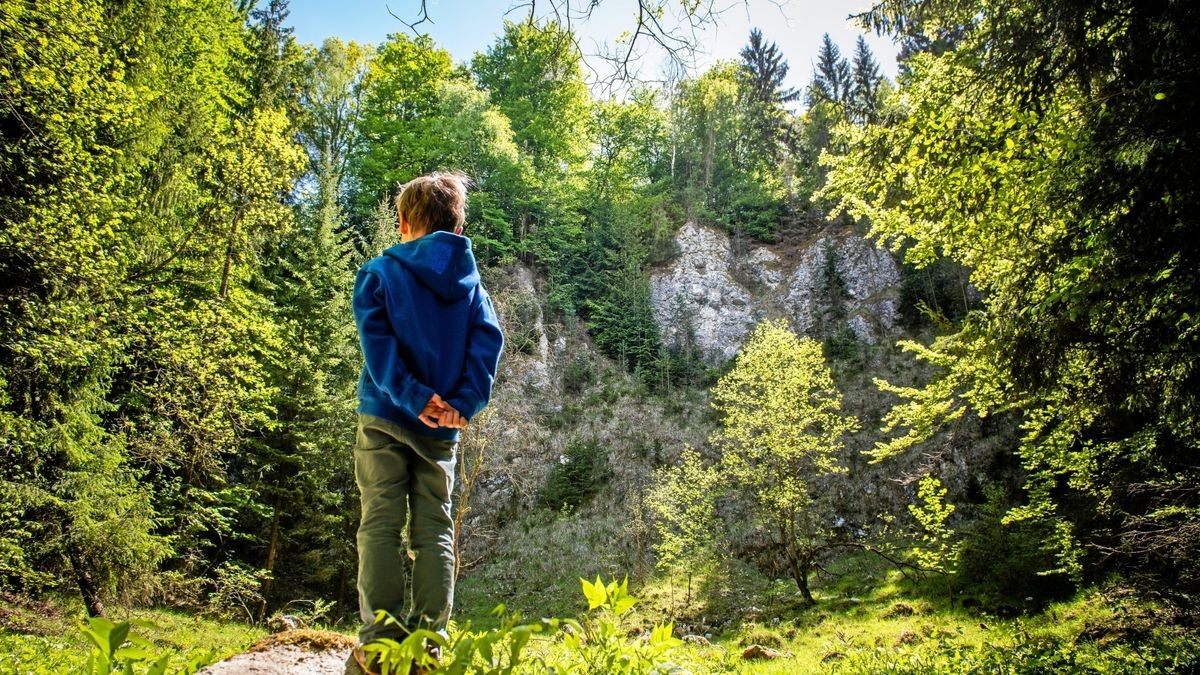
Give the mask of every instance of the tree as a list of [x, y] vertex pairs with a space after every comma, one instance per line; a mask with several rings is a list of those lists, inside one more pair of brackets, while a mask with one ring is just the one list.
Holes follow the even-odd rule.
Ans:
[[661, 468], [657, 472], [646, 502], [655, 518], [654, 523], [660, 539], [654, 546], [658, 568], [674, 572], [685, 571], [688, 581], [686, 604], [691, 605], [693, 579], [697, 572], [703, 574], [720, 559], [719, 544], [715, 537], [719, 523], [716, 513], [716, 498], [719, 492], [720, 474], [714, 467], [706, 466], [698, 453], [689, 447], [685, 449], [679, 461], [673, 466]]
[[823, 37], [813, 78], [806, 95], [806, 100], [809, 106], [822, 102], [844, 105], [848, 100], [853, 83], [849, 64], [841, 55], [840, 50], [826, 32]]
[[300, 103], [303, 110], [301, 138], [309, 157], [308, 173], [317, 179], [316, 189], [319, 209], [339, 208], [344, 202], [347, 185], [347, 162], [354, 152], [354, 143], [357, 139], [364, 90], [363, 81], [372, 51], [353, 42], [345, 43], [330, 37], [317, 49], [308, 48], [300, 94]]
[[649, 280], [642, 270], [638, 260], [632, 255], [624, 254], [620, 266], [603, 275], [601, 279], [609, 285], [601, 297], [587, 301], [590, 312], [591, 327], [595, 336], [596, 344], [604, 353], [616, 359], [631, 371], [640, 374], [647, 382], [653, 382], [661, 348], [658, 325], [654, 321]]
[[782, 86], [789, 68], [775, 42], [764, 43], [761, 31], [756, 28], [751, 31], [748, 44], [740, 50], [743, 71], [747, 79], [749, 91], [751, 124], [755, 130], [758, 147], [765, 158], [777, 159], [779, 154], [779, 142], [786, 113], [784, 104], [796, 101], [800, 95], [798, 91]]
[[299, 75], [302, 64], [302, 54], [292, 35], [293, 29], [285, 24], [290, 11], [288, 7], [289, 0], [268, 0], [266, 7], [256, 8], [249, 12], [249, 48], [250, 72], [247, 103], [248, 107], [283, 108], [289, 120], [296, 121], [300, 119], [297, 90], [302, 81]]
[[857, 40], [852, 69], [851, 84], [847, 101], [847, 116], [851, 121], [861, 124], [874, 122], [880, 106], [879, 93], [883, 79], [879, 68], [864, 38], [860, 35]]
[[1025, 504], [1010, 511], [1008, 521], [1037, 521], [1058, 534], [1046, 544], [1058, 553], [1058, 569], [1086, 578], [1117, 564], [1186, 594], [1200, 590], [1198, 483], [1200, 345], [1194, 302], [1200, 286], [1197, 246], [1200, 200], [1196, 171], [1200, 134], [1194, 122], [1200, 102], [1189, 94], [1198, 17], [1189, 2], [1018, 3], [1001, 8], [985, 3], [899, 0], [883, 3], [865, 17], [877, 28], [902, 32], [914, 18], [967, 29], [956, 51], [914, 55], [902, 91], [903, 116], [893, 126], [851, 131], [852, 152], [833, 159], [828, 190], [853, 215], [870, 219], [875, 237], [906, 248], [906, 259], [922, 266], [945, 254], [967, 267], [984, 300], [955, 331], [925, 346], [910, 343], [909, 349], [942, 369], [925, 388], [886, 387], [903, 397], [888, 419], [898, 436], [877, 448], [879, 460], [903, 451], [969, 411], [986, 416], [1008, 411], [1018, 414], [1025, 434], [1015, 452], [1028, 473]]
[[453, 81], [444, 83], [439, 89], [439, 109], [432, 126], [432, 133], [439, 141], [434, 152], [437, 166], [452, 167], [465, 171], [473, 182], [468, 198], [469, 228], [465, 231], [471, 238], [476, 256], [484, 263], [508, 259], [516, 249], [516, 234], [514, 225], [518, 212], [517, 198], [526, 182], [526, 167], [522, 164], [510, 121], [488, 98], [487, 94], [468, 82]]
[[[611, 88], [638, 80], [636, 64], [645, 56], [645, 45], [661, 51], [671, 69], [693, 69], [697, 63], [697, 52], [703, 48], [696, 38], [704, 28], [717, 24], [721, 15], [732, 7], [719, 5], [713, 0], [644, 0], [637, 3], [631, 16], [633, 26], [621, 36], [612, 47], [605, 45], [589, 56], [591, 68], [596, 75], [598, 82]], [[521, 23], [532, 26], [549, 16], [569, 27], [573, 22], [586, 22], [605, 0], [551, 0], [543, 3], [533, 3], [513, 7], [506, 14], [514, 13], [519, 7], [528, 9]], [[400, 20], [415, 34], [423, 23], [432, 21], [427, 3], [422, 1], [411, 22]], [[607, 65], [611, 72], [602, 75], [600, 63]], [[578, 40], [573, 34], [570, 38], [578, 51]]]
[[799, 92], [794, 89], [784, 87], [783, 83], [789, 69], [787, 62], [774, 42], [764, 42], [761, 31], [755, 27], [750, 34], [748, 44], [739, 51], [745, 69], [750, 79], [752, 96], [755, 100], [765, 103], [787, 103], [799, 99]]
[[436, 46], [428, 36], [411, 37], [394, 33], [376, 52], [370, 61], [364, 81], [358, 129], [350, 159], [353, 169], [350, 181], [352, 216], [357, 226], [364, 227], [380, 198], [393, 193], [396, 185], [439, 168], [441, 142], [434, 133], [434, 122], [439, 114], [439, 89], [449, 81], [466, 82], [468, 74], [454, 67], [450, 53]]
[[[293, 594], [309, 582], [347, 576], [346, 561], [351, 552], [343, 536], [357, 515], [345, 495], [353, 484], [352, 462], [343, 449], [352, 445], [350, 426], [359, 359], [349, 297], [353, 284], [353, 245], [338, 198], [341, 191], [338, 156], [352, 130], [340, 126], [352, 122], [330, 112], [345, 109], [348, 104], [325, 99], [312, 111], [330, 127], [307, 127], [323, 143], [307, 143], [309, 173], [318, 189], [303, 196], [294, 229], [265, 247], [261, 283], [265, 284], [274, 309], [271, 319], [280, 329], [279, 353], [287, 357], [269, 359], [267, 366], [273, 388], [272, 423], [255, 434], [242, 458], [243, 481], [267, 507], [265, 549], [258, 561], [265, 575], [256, 618], [264, 619], [274, 580], [284, 576]], [[308, 83], [328, 92], [337, 91], [354, 67], [352, 61], [343, 61], [343, 69], [310, 71], [331, 81]], [[306, 556], [314, 546], [341, 551], [348, 557], [333, 556], [305, 565], [279, 565], [282, 556]], [[326, 58], [338, 49], [327, 42]], [[344, 96], [352, 96], [352, 88], [340, 88]]]
[[538, 174], [549, 173], [556, 181], [583, 162], [587, 146], [586, 128], [591, 100], [582, 76], [581, 57], [571, 32], [554, 22], [539, 24], [505, 22], [503, 35], [484, 52], [476, 54], [471, 65], [473, 73], [492, 101], [511, 122], [516, 143]]
[[682, 193], [681, 198], [689, 216], [719, 222], [732, 201], [733, 178], [745, 164], [746, 147], [742, 133], [745, 127], [743, 118], [744, 110], [740, 93], [739, 68], [733, 62], [716, 63], [698, 77], [683, 81], [680, 86], [680, 110], [675, 122], [680, 131], [676, 184]]
[[551, 283], [551, 303], [570, 315], [579, 309], [572, 284], [564, 283], [563, 273], [577, 264], [586, 235], [585, 223], [578, 209], [583, 164], [591, 141], [588, 137], [591, 100], [582, 74], [581, 57], [571, 30], [553, 21], [541, 23], [532, 21], [519, 23], [505, 22], [503, 34], [485, 51], [476, 54], [470, 65], [479, 85], [486, 90], [491, 102], [510, 122], [522, 166], [526, 169], [521, 182], [513, 186], [511, 216], [519, 249], [527, 262], [537, 261], [547, 270]]
[[732, 370], [718, 381], [712, 392], [713, 407], [721, 417], [721, 428], [711, 439], [722, 449], [721, 474], [727, 476], [734, 490], [749, 501], [755, 524], [764, 531], [808, 603], [815, 602], [807, 583], [822, 555], [834, 547], [829, 527], [830, 514], [817, 486], [831, 475], [846, 471], [838, 462], [844, 436], [858, 429], [857, 419], [841, 414], [841, 398], [817, 341], [795, 336], [782, 321], [765, 321], [757, 327], [739, 353]]
[[[892, 33], [900, 46], [897, 60], [901, 77], [906, 77], [909, 73], [908, 61], [917, 54], [928, 53], [938, 56], [955, 49], [966, 35], [970, 25], [976, 17], [964, 16], [965, 23], [955, 24], [942, 24], [942, 17], [938, 13], [899, 11], [900, 5], [894, 5], [889, 13], [879, 12], [857, 14], [856, 19], [865, 27], [881, 33], [886, 32]], [[886, 16], [888, 20], [885, 27], [883, 20]]]
[[[190, 573], [207, 545], [226, 536], [241, 495], [226, 483], [227, 458], [238, 449], [239, 434], [266, 421], [267, 387], [261, 366], [274, 341], [267, 303], [246, 285], [257, 249], [248, 234], [287, 227], [287, 212], [280, 203], [294, 176], [298, 153], [287, 137], [288, 121], [277, 109], [242, 107], [249, 97], [244, 67], [250, 44], [244, 16], [228, 3], [191, 7], [178, 2], [134, 2], [118, 4], [94, 2], [3, 3], [0, 7], [3, 58], [2, 95], [10, 104], [3, 113], [0, 163], [8, 179], [0, 196], [0, 275], [11, 281], [1, 292], [0, 329], [8, 338], [0, 349], [0, 434], [4, 439], [4, 514], [23, 524], [14, 537], [28, 545], [18, 557], [0, 562], [4, 585], [33, 590], [60, 577], [77, 582], [89, 613], [101, 613], [103, 596], [143, 581], [162, 564]], [[0, 549], [10, 552], [8, 531], [0, 535]]]

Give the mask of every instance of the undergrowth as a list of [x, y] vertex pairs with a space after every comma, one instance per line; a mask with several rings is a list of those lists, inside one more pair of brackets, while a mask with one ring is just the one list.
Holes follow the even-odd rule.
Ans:
[[[28, 675], [71, 674], [108, 671], [89, 671], [87, 663], [97, 646], [84, 630], [95, 630], [84, 619], [82, 612], [75, 613], [62, 610], [63, 601], [31, 603], [5, 597], [0, 604], [0, 674]], [[131, 633], [139, 644], [129, 643], [127, 647], [136, 647], [150, 659], [137, 659], [136, 673], [144, 673], [153, 662], [169, 656], [167, 673], [186, 672], [187, 664], [217, 660], [242, 651], [253, 642], [266, 634], [264, 629], [236, 622], [216, 620], [177, 610], [108, 608], [112, 624], [129, 623]]]
[[[445, 645], [441, 672], [462, 673], [783, 673], [998, 673], [1188, 673], [1200, 671], [1200, 648], [1194, 628], [1172, 611], [1114, 582], [1012, 618], [982, 612], [965, 594], [949, 595], [944, 584], [906, 577], [869, 556], [848, 556], [814, 582], [815, 606], [803, 604], [793, 582], [768, 580], [751, 568], [733, 562], [718, 572], [694, 580], [689, 602], [686, 578], [648, 578], [635, 590], [641, 601], [634, 601], [626, 583], [584, 582], [584, 603], [580, 603], [579, 580], [566, 565], [539, 567], [541, 583], [561, 598], [548, 598], [543, 611], [489, 613], [463, 604]], [[84, 635], [80, 616], [38, 617], [33, 610], [4, 600], [0, 633], [0, 672], [27, 675], [110, 671], [86, 666], [97, 647]], [[170, 673], [183, 672], [212, 648], [215, 658], [241, 651], [264, 633], [257, 628], [158, 610], [119, 612], [140, 641], [110, 646], [109, 653], [138, 648], [147, 654], [132, 672], [143, 674], [161, 657], [170, 656]], [[523, 562], [523, 557], [464, 584], [467, 598], [479, 602]], [[580, 520], [562, 516], [537, 524], [561, 544], [579, 534]], [[398, 664], [419, 651], [392, 645]], [[742, 657], [747, 650], [770, 657], [760, 661]], [[526, 593], [523, 583], [510, 587], [511, 592]], [[588, 524], [607, 521], [589, 515]]]

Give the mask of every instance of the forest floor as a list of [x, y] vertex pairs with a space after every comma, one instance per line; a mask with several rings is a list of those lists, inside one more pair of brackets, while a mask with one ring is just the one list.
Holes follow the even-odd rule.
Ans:
[[[685, 579], [653, 581], [633, 591], [642, 599], [621, 627], [634, 636], [654, 623], [674, 618], [678, 633], [688, 640], [670, 658], [692, 673], [742, 672], [746, 673], [1013, 672], [1187, 673], [1200, 664], [1200, 649], [1195, 628], [1184, 628], [1163, 609], [1116, 585], [1082, 591], [1075, 596], [1017, 616], [999, 617], [930, 592], [946, 591], [928, 581], [913, 581], [865, 557], [850, 557], [814, 583], [815, 606], [805, 606], [792, 583], [764, 581], [748, 571], [692, 580], [691, 600]], [[55, 602], [31, 602], [7, 596], [0, 599], [0, 674], [81, 673], [90, 648], [80, 629], [82, 613]], [[298, 656], [294, 639], [264, 643], [266, 629], [176, 611], [113, 609], [113, 620], [135, 620], [134, 632], [150, 640], [160, 653], [173, 653], [172, 665], [195, 660], [222, 660], [260, 644], [256, 662], [268, 663]], [[329, 630], [313, 649], [326, 651], [306, 656], [313, 669], [238, 672], [338, 673], [354, 630], [352, 626], [315, 626]], [[566, 648], [556, 635], [532, 640], [530, 654], [551, 663], [564, 656]], [[461, 606], [461, 620], [474, 616], [477, 629], [494, 623], [484, 607]], [[466, 596], [477, 596], [476, 581], [466, 580]], [[260, 651], [263, 645], [284, 651]]]

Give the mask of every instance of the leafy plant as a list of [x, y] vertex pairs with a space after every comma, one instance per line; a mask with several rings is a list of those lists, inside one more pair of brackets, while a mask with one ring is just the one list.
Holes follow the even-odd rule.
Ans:
[[226, 562], [216, 571], [216, 578], [213, 582], [214, 589], [209, 598], [210, 610], [217, 614], [227, 616], [245, 616], [246, 620], [253, 623], [255, 619], [254, 609], [263, 601], [260, 591], [263, 581], [270, 576], [265, 570], [258, 570], [233, 562]]
[[918, 503], [909, 505], [908, 509], [921, 528], [923, 547], [916, 552], [916, 561], [926, 568], [942, 572], [951, 571], [957, 562], [960, 546], [952, 540], [953, 532], [947, 527], [946, 522], [955, 509], [954, 505], [945, 503], [946, 489], [938, 478], [928, 474], [919, 481], [917, 495]]
[[[155, 645], [150, 641], [131, 632], [131, 621], [114, 622], [102, 617], [90, 618], [80, 630], [93, 646], [82, 670], [87, 675], [107, 675], [114, 672], [123, 675], [166, 675], [173, 654], [168, 653], [159, 655], [155, 653]], [[170, 671], [174, 675], [190, 675], [216, 661], [216, 655], [210, 651], [192, 657], [189, 661]], [[140, 626], [153, 628], [152, 624], [134, 621]]]
[[767, 321], [759, 325], [743, 348], [732, 370], [717, 383], [712, 392], [713, 406], [723, 418], [721, 427], [712, 439], [724, 449], [720, 473], [748, 499], [755, 522], [770, 539], [771, 546], [780, 552], [794, 581], [807, 602], [815, 602], [807, 584], [820, 556], [833, 546], [827, 506], [811, 491], [812, 480], [846, 471], [837, 458], [845, 435], [858, 429], [857, 419], [841, 413], [841, 398], [822, 353], [821, 344], [810, 338], [799, 338], [782, 322]]
[[[475, 631], [468, 625], [452, 632], [450, 638], [429, 630], [414, 630], [402, 641], [383, 639], [364, 646], [364, 650], [377, 655], [384, 675], [407, 672], [415, 665], [451, 675], [510, 675], [518, 666], [531, 662], [526, 657], [526, 648], [535, 636], [550, 636], [559, 632], [567, 653], [557, 658], [534, 657], [545, 672], [554, 674], [635, 675], [654, 675], [687, 672], [669, 661], [670, 655], [683, 642], [673, 637], [673, 623], [655, 625], [645, 639], [628, 639], [627, 618], [639, 600], [628, 594], [628, 580], [603, 582], [598, 575], [594, 583], [580, 578], [590, 614], [577, 620], [543, 619], [535, 623], [521, 623], [519, 614], [508, 614], [504, 605], [497, 606], [491, 613], [502, 618], [500, 625], [492, 630]], [[430, 655], [429, 646], [435, 646], [448, 655], [450, 661], [441, 665]], [[376, 613], [376, 621], [395, 624], [395, 619], [383, 610]]]
[[673, 636], [673, 623], [655, 625], [645, 640], [627, 640], [625, 619], [639, 600], [628, 594], [628, 579], [603, 583], [598, 575], [593, 583], [580, 579], [592, 615], [584, 620], [564, 622], [575, 630], [564, 634], [563, 641], [568, 650], [568, 657], [561, 670], [555, 668], [553, 672], [633, 675], [686, 672], [668, 660], [672, 651], [683, 643]]
[[688, 583], [686, 603], [690, 604], [692, 599], [692, 583], [695, 572], [711, 567], [718, 555], [719, 548], [714, 541], [714, 534], [717, 530], [716, 503], [720, 474], [715, 468], [704, 464], [698, 452], [687, 446], [676, 465], [658, 470], [646, 502], [654, 515], [659, 540], [654, 546], [658, 559], [657, 564], [660, 569], [681, 570], [687, 575]]
[[[424, 629], [411, 630], [405, 639], [399, 641], [388, 638], [381, 638], [363, 646], [363, 650], [369, 655], [374, 655], [382, 675], [396, 675], [409, 672], [415, 667], [437, 667], [437, 661], [428, 651], [432, 645], [440, 649], [446, 647], [446, 640], [436, 632]], [[385, 610], [377, 610], [376, 615], [376, 622], [382, 622], [389, 625], [398, 625], [397, 621]]]

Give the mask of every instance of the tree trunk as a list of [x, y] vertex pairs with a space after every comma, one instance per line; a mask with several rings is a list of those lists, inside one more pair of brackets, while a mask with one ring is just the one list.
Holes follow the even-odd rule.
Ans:
[[340, 617], [344, 616], [346, 609], [345, 605], [347, 586], [347, 570], [345, 565], [339, 566], [339, 575], [338, 588], [335, 603], [335, 616]]
[[786, 554], [789, 570], [801, 593], [807, 605], [816, 605], [815, 599], [812, 595], [809, 586], [809, 578], [814, 562], [809, 556], [802, 556], [794, 552], [789, 552]]
[[816, 605], [815, 599], [812, 595], [810, 590], [808, 581], [809, 573], [809, 569], [802, 569], [795, 578], [803, 598], [808, 605]]
[[89, 616], [93, 618], [105, 616], [105, 610], [95, 583], [87, 567], [83, 552], [76, 543], [69, 543], [67, 552], [75, 577]]
[[713, 130], [709, 129], [706, 134], [705, 149], [703, 161], [704, 161], [704, 188], [707, 189], [711, 187], [715, 149], [715, 134]]
[[267, 606], [267, 598], [271, 590], [273, 570], [275, 564], [277, 552], [281, 514], [280, 501], [280, 496], [276, 494], [273, 505], [274, 511], [267, 559], [265, 568], [268, 575], [263, 581], [262, 599], [261, 599], [257, 618], [260, 622], [264, 620]]
[[[355, 547], [355, 556], [350, 559], [350, 566], [344, 561], [339, 565], [339, 578], [337, 604], [337, 616], [344, 616], [346, 612], [349, 589], [349, 582], [352, 578], [357, 582], [357, 547]], [[355, 522], [350, 519], [345, 519], [344, 533], [347, 541], [356, 541], [356, 536]]]

